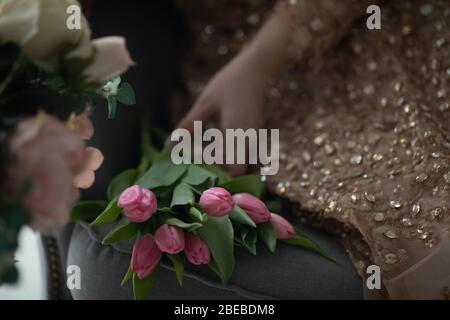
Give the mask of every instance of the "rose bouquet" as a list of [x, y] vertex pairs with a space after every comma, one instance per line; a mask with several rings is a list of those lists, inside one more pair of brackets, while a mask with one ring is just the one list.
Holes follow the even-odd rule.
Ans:
[[230, 278], [235, 265], [234, 252], [236, 246], [243, 247], [256, 256], [258, 242], [263, 242], [270, 252], [274, 252], [278, 241], [311, 249], [328, 258], [318, 246], [281, 216], [271, 212], [281, 210], [277, 198], [267, 203], [263, 202], [264, 184], [259, 175], [248, 175], [232, 179], [225, 171], [218, 167], [209, 165], [183, 164], [176, 165], [171, 160], [168, 150], [164, 149], [157, 153], [153, 147], [144, 145], [144, 156], [139, 168], [126, 170], [115, 177], [109, 185], [107, 201], [80, 201], [72, 212], [72, 220], [88, 220], [92, 226], [111, 223], [111, 230], [102, 241], [105, 246], [121, 241], [133, 239], [134, 243], [130, 265], [121, 285], [132, 279], [135, 299], [146, 299], [149, 290], [157, 275], [158, 267], [164, 256], [172, 261], [179, 284], [182, 285], [185, 263], [196, 265], [206, 264], [216, 273], [225, 285]]
[[[92, 137], [94, 129], [89, 117], [101, 99], [107, 99], [110, 117], [114, 116], [117, 101], [126, 104], [134, 104], [134, 92], [129, 84], [120, 82], [119, 75], [125, 72], [132, 63], [123, 38], [109, 37], [91, 40], [89, 26], [76, 0], [0, 0], [0, 282], [13, 282], [18, 278], [14, 262], [14, 252], [17, 246], [18, 232], [23, 225], [30, 224], [35, 230], [46, 232], [55, 225], [63, 224], [69, 220], [69, 214], [78, 197], [78, 188], [87, 188], [93, 183], [95, 170], [100, 166], [103, 157], [99, 149], [85, 146], [85, 141]], [[69, 19], [74, 19], [75, 28], [69, 28]]]

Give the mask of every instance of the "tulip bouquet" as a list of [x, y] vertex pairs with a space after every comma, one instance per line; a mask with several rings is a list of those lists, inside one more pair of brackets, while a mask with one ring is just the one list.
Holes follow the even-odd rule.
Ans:
[[194, 265], [208, 265], [220, 278], [225, 285], [231, 276], [235, 265], [234, 252], [236, 246], [243, 247], [256, 256], [258, 242], [262, 242], [273, 253], [276, 249], [277, 241], [311, 249], [325, 256], [321, 248], [294, 227], [285, 219], [272, 211], [282, 210], [273, 198], [267, 205], [263, 200], [264, 185], [259, 175], [248, 175], [232, 179], [225, 171], [218, 167], [209, 165], [183, 164], [177, 165], [172, 162], [167, 149], [156, 153], [153, 147], [143, 147], [153, 152], [146, 152], [139, 168], [126, 170], [113, 179], [108, 189], [108, 201], [80, 201], [72, 212], [73, 220], [87, 220], [94, 226], [107, 223], [111, 224], [111, 230], [102, 241], [105, 246], [121, 241], [133, 239], [134, 243], [130, 265], [121, 285], [132, 279], [135, 299], [145, 299], [155, 278], [161, 259], [170, 259], [180, 285], [182, 285], [184, 268], [186, 263]]
[[19, 231], [23, 225], [30, 224], [35, 230], [46, 232], [53, 226], [69, 221], [69, 214], [78, 197], [78, 188], [87, 188], [93, 183], [95, 170], [99, 167], [103, 159], [101, 152], [94, 147], [86, 147], [85, 142], [93, 136], [94, 129], [89, 117], [101, 99], [106, 99], [110, 117], [114, 116], [118, 101], [124, 104], [134, 104], [134, 91], [128, 83], [121, 83], [119, 76], [133, 63], [126, 48], [124, 39], [119, 37], [109, 37], [91, 40], [90, 29], [85, 17], [80, 12], [78, 28], [68, 28], [68, 7], [80, 10], [78, 0], [0, 0], [0, 282], [14, 282], [17, 278], [17, 272], [13, 262]]

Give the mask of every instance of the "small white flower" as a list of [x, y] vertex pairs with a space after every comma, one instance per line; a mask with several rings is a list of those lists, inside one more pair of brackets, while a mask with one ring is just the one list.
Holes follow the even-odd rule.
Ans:
[[102, 89], [102, 92], [105, 97], [117, 95], [119, 88], [118, 88], [121, 82], [121, 78], [118, 76], [106, 82]]

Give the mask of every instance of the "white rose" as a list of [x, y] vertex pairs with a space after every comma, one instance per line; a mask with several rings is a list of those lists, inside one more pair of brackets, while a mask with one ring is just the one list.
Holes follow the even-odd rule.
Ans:
[[30, 40], [25, 43], [24, 50], [28, 57], [35, 61], [40, 62], [46, 65], [55, 66], [57, 62], [60, 51], [65, 45], [81, 45], [90, 40], [90, 30], [87, 22], [84, 16], [81, 17], [81, 29], [77, 29], [69, 30], [66, 23], [69, 16], [66, 11], [70, 5], [79, 5], [78, 0], [32, 0], [39, 2], [39, 7], [40, 11], [38, 23], [38, 31]]
[[0, 42], [13, 42], [22, 45], [32, 38], [37, 32], [37, 27], [39, 15], [39, 1], [19, 0], [4, 0], [0, 2]]
[[67, 8], [72, 5], [79, 5], [78, 0], [0, 0], [0, 41], [5, 42], [14, 42], [21, 45], [26, 55], [32, 60], [45, 67], [52, 69], [56, 66], [61, 49], [68, 45], [82, 45], [90, 40], [90, 30], [87, 22], [84, 16], [81, 16], [81, 29], [68, 30], [67, 25], [67, 20], [69, 16], [67, 13]]
[[95, 55], [92, 63], [85, 69], [83, 73], [86, 78], [86, 82], [99, 84], [106, 80], [122, 74], [127, 71], [130, 66], [134, 64], [127, 49], [125, 38], [116, 36], [110, 36], [93, 40], [90, 44], [80, 47], [69, 54], [69, 58], [86, 58], [90, 56], [94, 53]]

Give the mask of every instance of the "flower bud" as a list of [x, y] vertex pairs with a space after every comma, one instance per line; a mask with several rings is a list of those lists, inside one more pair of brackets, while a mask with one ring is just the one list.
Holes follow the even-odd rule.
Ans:
[[186, 232], [186, 245], [184, 251], [185, 256], [188, 261], [194, 265], [207, 264], [211, 261], [211, 254], [209, 248], [205, 242], [197, 235], [193, 235]]
[[288, 239], [294, 237], [296, 234], [294, 228], [286, 219], [279, 215], [272, 213], [271, 214], [271, 222], [273, 226], [274, 226], [276, 231], [276, 235], [278, 239]]
[[211, 216], [216, 217], [220, 217], [229, 214], [233, 210], [234, 206], [234, 202], [232, 198], [230, 193], [226, 190], [222, 188], [218, 187], [213, 187], [203, 192], [200, 198], [200, 202], [199, 202], [201, 209]]
[[156, 212], [157, 208], [157, 201], [156, 197], [153, 192], [147, 189], [142, 188], [137, 185], [134, 185], [124, 190], [121, 194], [118, 201], [118, 206], [123, 209], [123, 213], [130, 221], [135, 222], [143, 222], [147, 220]]
[[138, 278], [142, 280], [152, 273], [155, 268], [159, 263], [161, 258], [161, 252], [156, 243], [152, 235], [146, 234], [134, 243], [131, 262], [131, 267], [132, 271], [136, 272]]
[[159, 227], [155, 234], [155, 240], [160, 250], [167, 253], [172, 254], [176, 254], [182, 251], [185, 247], [185, 240], [183, 231], [180, 228], [165, 224]]
[[236, 204], [247, 213], [250, 218], [256, 223], [260, 223], [265, 222], [270, 220], [270, 213], [265, 204], [261, 200], [251, 194], [245, 193], [234, 194], [233, 198]]

